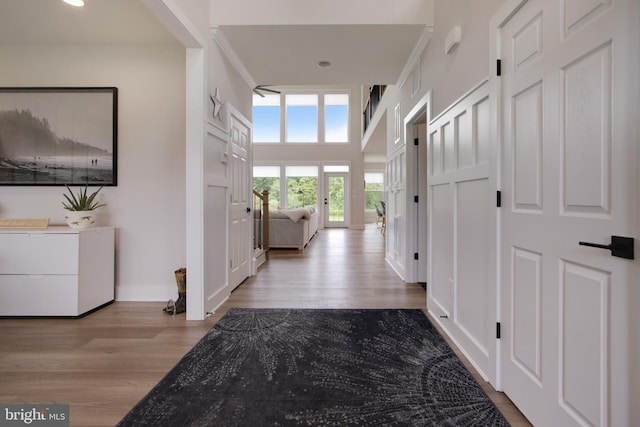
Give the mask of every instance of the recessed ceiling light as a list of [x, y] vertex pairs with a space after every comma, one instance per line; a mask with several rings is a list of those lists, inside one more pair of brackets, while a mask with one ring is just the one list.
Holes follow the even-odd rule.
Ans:
[[62, 0], [66, 3], [73, 6], [77, 7], [81, 7], [85, 5], [85, 4], [84, 0]]
[[332, 64], [328, 61], [321, 61], [316, 65], [320, 68], [329, 68], [331, 65]]

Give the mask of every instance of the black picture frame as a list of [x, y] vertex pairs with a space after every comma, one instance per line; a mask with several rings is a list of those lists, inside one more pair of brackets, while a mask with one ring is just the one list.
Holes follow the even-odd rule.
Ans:
[[118, 89], [114, 87], [0, 87], [0, 186], [37, 186], [94, 185], [117, 186], [117, 121]]

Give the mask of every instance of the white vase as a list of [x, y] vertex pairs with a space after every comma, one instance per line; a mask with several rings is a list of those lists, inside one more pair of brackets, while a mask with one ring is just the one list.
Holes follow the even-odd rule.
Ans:
[[92, 227], [96, 220], [96, 211], [66, 211], [65, 214], [65, 219], [69, 227], [78, 229], [82, 229]]

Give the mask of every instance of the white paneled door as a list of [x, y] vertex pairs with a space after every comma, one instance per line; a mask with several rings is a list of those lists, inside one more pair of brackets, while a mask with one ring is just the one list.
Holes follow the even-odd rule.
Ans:
[[638, 25], [636, 0], [529, 0], [499, 30], [502, 62], [501, 91], [502, 175], [501, 303], [502, 321], [502, 388], [535, 426], [623, 426], [640, 425], [633, 405], [637, 405], [637, 361], [640, 332], [629, 320], [639, 301], [631, 301], [632, 288], [639, 286], [638, 261], [612, 256], [612, 251], [579, 245], [579, 241], [608, 245], [614, 236], [638, 237], [638, 136], [636, 123], [638, 118], [637, 81], [638, 77], [637, 40], [632, 40], [632, 27]]
[[251, 152], [250, 123], [238, 114], [232, 112], [230, 116], [230, 171], [229, 175], [231, 182], [229, 183], [230, 193], [229, 234], [229, 285], [232, 290], [245, 280], [251, 272], [252, 236], [252, 201], [250, 159]]

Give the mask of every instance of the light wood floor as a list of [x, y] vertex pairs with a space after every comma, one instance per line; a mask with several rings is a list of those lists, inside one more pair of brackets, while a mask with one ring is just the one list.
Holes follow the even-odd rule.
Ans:
[[[293, 250], [272, 250], [270, 261], [260, 269], [258, 275], [248, 279], [234, 291], [228, 301], [211, 317], [203, 321], [186, 321], [184, 315], [168, 316], [162, 312], [163, 303], [141, 303], [117, 302], [81, 319], [0, 319], [0, 403], [70, 403], [71, 426], [113, 426], [128, 412], [231, 307], [278, 308], [419, 308], [426, 311], [425, 291], [419, 285], [403, 283], [384, 261], [384, 238], [373, 224], [363, 231], [338, 229], [320, 231], [303, 253]], [[478, 376], [463, 357], [457, 352], [513, 426], [526, 426], [530, 425], [505, 396], [496, 392]]]

